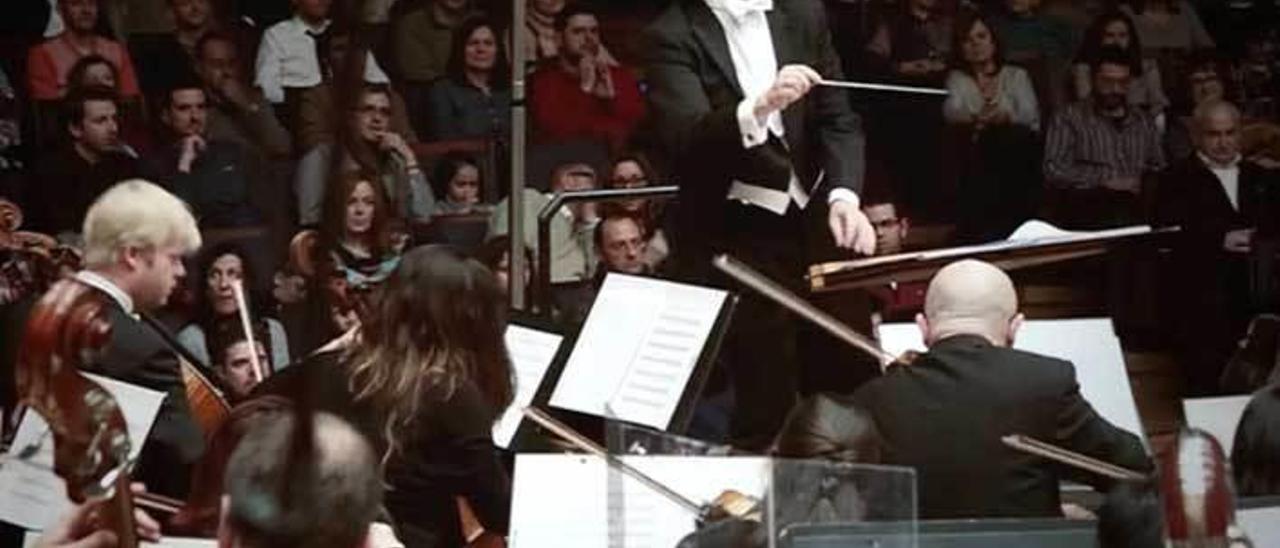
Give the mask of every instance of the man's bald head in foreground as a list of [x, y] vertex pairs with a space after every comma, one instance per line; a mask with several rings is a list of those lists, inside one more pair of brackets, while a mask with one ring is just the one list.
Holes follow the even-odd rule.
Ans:
[[988, 263], [972, 259], [955, 262], [945, 267], [934, 276], [928, 288], [923, 314], [917, 315], [917, 323], [928, 346], [954, 335], [973, 335], [982, 336], [998, 346], [1010, 346], [1022, 321], [1022, 315], [1017, 312], [1017, 297], [1012, 281], [1002, 270]]

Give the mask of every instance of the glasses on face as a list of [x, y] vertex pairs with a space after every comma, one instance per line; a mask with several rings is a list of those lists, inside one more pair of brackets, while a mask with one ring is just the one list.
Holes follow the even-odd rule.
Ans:
[[876, 231], [891, 229], [897, 227], [901, 221], [898, 217], [893, 217], [875, 221], [871, 223]]
[[623, 177], [614, 177], [610, 180], [613, 187], [618, 188], [637, 188], [646, 186], [647, 182], [647, 178], [641, 175], [635, 175], [637, 176]]

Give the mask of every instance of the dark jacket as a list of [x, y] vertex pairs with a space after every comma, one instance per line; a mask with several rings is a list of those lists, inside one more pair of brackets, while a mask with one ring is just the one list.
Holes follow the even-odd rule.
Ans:
[[179, 172], [178, 165], [183, 150], [179, 142], [163, 148], [146, 161], [145, 171], [148, 175], [191, 206], [201, 228], [219, 228], [242, 227], [262, 222], [262, 218], [251, 203], [251, 189], [267, 183], [262, 166], [248, 150], [238, 143], [209, 139], [188, 173]]
[[80, 232], [85, 215], [89, 207], [100, 194], [118, 182], [138, 176], [139, 168], [136, 159], [123, 153], [113, 152], [104, 154], [97, 163], [90, 164], [69, 145], [42, 158], [33, 181], [28, 184], [22, 204], [28, 215], [28, 220], [22, 229], [54, 234], [65, 232]]
[[1128, 468], [1147, 472], [1153, 467], [1138, 438], [1101, 418], [1081, 395], [1072, 363], [994, 345], [980, 336], [960, 335], [941, 340], [911, 365], [892, 368], [884, 376], [864, 385], [853, 398], [870, 410], [885, 441], [885, 463], [916, 468], [920, 519], [1060, 516], [1059, 482], [1067, 477], [1104, 489], [1109, 483], [1104, 478], [1065, 469], [1043, 459], [1005, 447], [999, 438], [1012, 434], [1025, 435]]

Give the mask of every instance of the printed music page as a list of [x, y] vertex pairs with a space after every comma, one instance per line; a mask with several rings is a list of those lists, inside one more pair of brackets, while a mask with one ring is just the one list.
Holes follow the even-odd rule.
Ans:
[[[593, 456], [558, 454], [521, 454], [516, 456], [509, 541], [512, 548], [670, 548], [696, 529], [696, 515], [640, 482], [609, 468], [603, 459]], [[723, 492], [731, 489], [762, 500], [769, 480], [771, 462], [765, 457], [621, 456], [628, 464], [698, 504], [710, 502]]]
[[725, 291], [648, 278], [610, 273], [596, 299], [549, 402], [556, 407], [648, 426], [661, 430], [668, 427], [728, 295]]
[[[24, 415], [14, 439], [0, 466], [0, 520], [29, 529], [40, 530], [53, 523], [71, 507], [63, 480], [54, 473], [54, 439], [43, 417], [29, 409]], [[93, 374], [84, 374], [109, 392], [117, 401], [125, 418], [131, 443], [130, 455], [133, 460], [137, 458], [166, 394]]]
[[1184, 399], [1182, 403], [1187, 427], [1199, 428], [1214, 436], [1221, 444], [1226, 455], [1231, 455], [1236, 430], [1244, 411], [1250, 399], [1249, 395], [1200, 398]]
[[533, 329], [515, 324], [509, 324], [505, 334], [505, 340], [516, 376], [515, 394], [512, 403], [493, 427], [493, 438], [496, 445], [504, 449], [508, 448], [520, 425], [523, 409], [531, 404], [548, 369], [552, 364], [563, 340], [563, 336]]

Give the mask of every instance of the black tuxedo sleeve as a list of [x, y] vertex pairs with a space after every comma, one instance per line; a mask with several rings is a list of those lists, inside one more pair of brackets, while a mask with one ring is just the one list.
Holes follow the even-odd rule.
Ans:
[[[865, 140], [860, 118], [851, 108], [847, 90], [819, 85], [811, 90], [810, 95], [815, 104], [814, 116], [821, 133], [819, 142], [822, 165], [826, 175], [823, 185], [826, 189], [843, 188], [858, 192], [862, 189], [865, 166]], [[819, 2], [812, 2], [814, 17], [809, 32], [814, 42], [813, 47], [818, 54], [813, 67], [826, 80], [843, 80], [844, 76], [840, 59], [834, 48], [824, 10]]]
[[[1140, 472], [1150, 472], [1153, 466], [1140, 441], [1136, 436], [1113, 425], [1101, 417], [1081, 395], [1073, 367], [1069, 364], [1062, 364], [1062, 369], [1059, 373], [1061, 390], [1057, 403], [1058, 407], [1056, 437], [1055, 443], [1067, 449], [1126, 468]], [[1091, 485], [1100, 490], [1108, 489], [1113, 481], [1095, 474], [1072, 468], [1064, 468], [1063, 475], [1075, 481]]]

